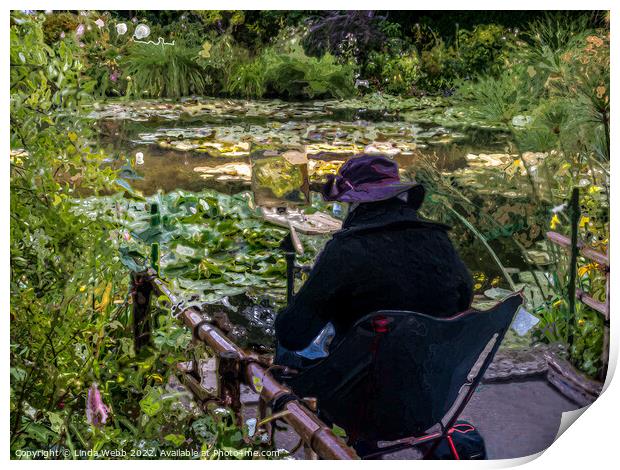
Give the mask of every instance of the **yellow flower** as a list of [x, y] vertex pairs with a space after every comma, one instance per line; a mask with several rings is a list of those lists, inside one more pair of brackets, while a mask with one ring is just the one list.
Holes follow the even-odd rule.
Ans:
[[474, 285], [474, 289], [477, 290], [481, 289], [482, 285], [481, 283], [477, 283]]
[[592, 185], [588, 188], [588, 193], [591, 194], [597, 194], [597, 193], [601, 192], [602, 188], [600, 186]]
[[84, 292], [86, 290], [86, 286], [85, 285], [81, 285], [83, 286], [80, 286], [79, 290], [80, 292]]
[[578, 275], [579, 277], [583, 277], [583, 276], [591, 271], [596, 268], [595, 264], [591, 263], [590, 263], [583, 266], [578, 269]]
[[590, 221], [590, 217], [586, 216], [582, 216], [580, 220], [579, 225], [580, 228], [584, 228], [586, 224], [588, 224]]
[[211, 43], [207, 41], [203, 44], [202, 49], [199, 54], [201, 57], [205, 58], [205, 59], [210, 57], [210, 52], [212, 47]]
[[583, 319], [579, 319], [578, 321], [578, 325], [581, 326], [583, 326], [585, 324], [585, 320]]
[[551, 220], [550, 224], [550, 228], [553, 230], [555, 230], [558, 225], [562, 223], [561, 222], [557, 214], [554, 214]]
[[148, 378], [152, 378], [155, 382], [159, 383], [163, 383], [163, 379], [161, 375], [157, 374], [152, 374], [146, 377]]

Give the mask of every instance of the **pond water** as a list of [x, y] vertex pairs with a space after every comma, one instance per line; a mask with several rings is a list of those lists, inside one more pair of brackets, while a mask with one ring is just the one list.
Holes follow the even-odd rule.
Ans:
[[[448, 188], [475, 186], [481, 199], [473, 201], [472, 221], [489, 242], [505, 266], [517, 273], [528, 266], [509, 236], [516, 231], [531, 246], [542, 237], [541, 227], [530, 226], [531, 215], [536, 210], [523, 188], [527, 181], [523, 169], [512, 165], [516, 157], [508, 154], [509, 140], [507, 133], [463, 118], [442, 98], [409, 100], [394, 102], [359, 100], [298, 103], [191, 98], [176, 102], [165, 101], [111, 102], [85, 109], [98, 132], [97, 144], [110, 155], [110, 163], [124, 168], [120, 174], [145, 195], [156, 195], [170, 207], [170, 218], [177, 217], [179, 207], [193, 198], [178, 190], [203, 194], [207, 191], [206, 199], [193, 201], [191, 211], [184, 214], [162, 244], [162, 269], [171, 277], [179, 276], [179, 286], [211, 302], [223, 299], [229, 305], [233, 323], [243, 326], [245, 338], [255, 337], [254, 345], [262, 344], [261, 333], [272, 334], [273, 310], [268, 306], [281, 305], [283, 297], [283, 261], [272, 254], [283, 231], [267, 228], [250, 215], [234, 224], [222, 209], [207, 228], [201, 227], [214, 204], [222, 207], [222, 201], [217, 202], [217, 194], [247, 196], [251, 186], [250, 154], [259, 149], [296, 149], [303, 145], [308, 153], [311, 190], [317, 191], [327, 173], [335, 172], [344, 160], [360, 153], [384, 153], [398, 161], [404, 178], [415, 176], [421, 162], [429, 160], [439, 176], [449, 181]], [[488, 251], [465, 226], [453, 223], [452, 237], [479, 285], [479, 294], [492, 286], [508, 286]], [[147, 210], [137, 206], [126, 211], [139, 214], [133, 230], [148, 232]], [[308, 256], [315, 254], [326, 240], [307, 237], [303, 242], [312, 247]], [[489, 214], [501, 220], [505, 233], [487, 221]], [[248, 230], [253, 231], [250, 240], [270, 239], [257, 247], [248, 241]], [[267, 291], [273, 293], [267, 301], [254, 294]], [[230, 238], [229, 246], [222, 246], [221, 238]]]
[[88, 115], [95, 120], [100, 131], [100, 144], [115, 156], [132, 158], [138, 151], [144, 153], [144, 164], [137, 167], [141, 178], [132, 184], [146, 194], [181, 189], [196, 191], [209, 188], [231, 194], [249, 188], [249, 178], [243, 170], [249, 163], [249, 155], [255, 148], [271, 148], [282, 149], [304, 145], [312, 161], [341, 161], [354, 155], [366, 152], [384, 153], [393, 156], [403, 170], [413, 165], [420, 154], [436, 155], [437, 168], [450, 171], [466, 166], [466, 154], [493, 154], [505, 152], [508, 141], [505, 132], [462, 123], [449, 114], [449, 109], [442, 100], [429, 101], [421, 109], [389, 110], [369, 109], [354, 101], [332, 102], [288, 103], [277, 101], [248, 101], [201, 99], [190, 99], [180, 103], [152, 101], [110, 103], [95, 108]]

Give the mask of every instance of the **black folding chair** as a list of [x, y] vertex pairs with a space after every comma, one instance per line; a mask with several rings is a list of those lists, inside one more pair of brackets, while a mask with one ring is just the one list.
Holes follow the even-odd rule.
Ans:
[[[523, 299], [521, 293], [516, 293], [487, 311], [470, 310], [451, 317], [441, 319], [418, 313], [403, 311], [381, 311], [370, 314], [358, 321], [355, 325], [333, 349], [327, 358], [296, 375], [284, 375], [279, 378], [287, 383], [299, 397], [317, 397], [320, 418], [344, 428], [351, 443], [369, 443], [374, 450], [361, 457], [372, 458], [407, 448], [424, 446], [427, 458], [443, 440], [447, 442], [454, 459], [460, 459], [452, 438], [457, 420], [471, 398], [499, 347]], [[380, 442], [393, 441], [387, 445], [379, 447]]]

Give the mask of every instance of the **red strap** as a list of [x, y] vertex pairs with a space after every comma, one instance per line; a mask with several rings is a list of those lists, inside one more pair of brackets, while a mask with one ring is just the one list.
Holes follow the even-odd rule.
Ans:
[[456, 424], [448, 430], [448, 435], [450, 435], [455, 432], [463, 433], [464, 434], [473, 431], [475, 431], [475, 427], [473, 425], [466, 423], [458, 423], [460, 424]]

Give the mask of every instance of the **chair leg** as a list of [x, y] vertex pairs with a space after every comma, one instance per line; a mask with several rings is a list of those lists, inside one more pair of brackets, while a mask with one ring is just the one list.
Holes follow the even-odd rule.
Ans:
[[446, 439], [449, 445], [451, 453], [454, 458], [454, 460], [460, 460], [460, 457], [458, 453], [454, 444], [453, 439], [451, 434], [446, 435]]

